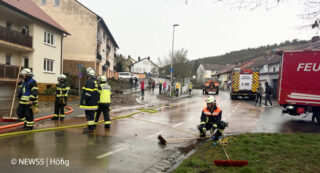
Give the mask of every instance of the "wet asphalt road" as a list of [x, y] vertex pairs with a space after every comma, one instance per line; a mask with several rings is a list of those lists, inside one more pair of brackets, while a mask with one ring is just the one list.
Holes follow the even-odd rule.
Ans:
[[[158, 113], [149, 113], [145, 112], [137, 114], [129, 118], [120, 119], [111, 122], [111, 129], [104, 129], [103, 125], [98, 125], [97, 129], [94, 134], [82, 134], [82, 128], [74, 128], [56, 131], [41, 132], [0, 138], [0, 166], [3, 172], [105, 172], [145, 172], [160, 161], [166, 158], [180, 147], [188, 145], [191, 141], [186, 141], [171, 143], [165, 146], [158, 144], [157, 137], [160, 133], [165, 139], [196, 137], [198, 132], [196, 128], [200, 121], [200, 115], [202, 110], [205, 105], [204, 101], [206, 96], [201, 95], [201, 91], [195, 91], [196, 95], [192, 97], [173, 102], [173, 106], [160, 108]], [[229, 122], [229, 127], [225, 131], [226, 134], [232, 134], [256, 132], [320, 132], [318, 126], [310, 122], [310, 116], [305, 118], [299, 117], [292, 117], [288, 115], [280, 116], [281, 112], [281, 108], [277, 106], [265, 108], [259, 107], [255, 107], [252, 101], [231, 100], [228, 92], [222, 92], [216, 97], [218, 105], [223, 111], [223, 120]], [[37, 122], [37, 129], [59, 126], [64, 126], [85, 123], [84, 117], [75, 118], [69, 118], [62, 122], [54, 122], [47, 120], [41, 122]], [[137, 111], [133, 110], [116, 112], [111, 113], [111, 117], [116, 117], [130, 114]], [[154, 95], [147, 94], [144, 101], [140, 101], [146, 103], [152, 102]], [[30, 163], [30, 159], [37, 159], [38, 162]], [[9, 131], [20, 131], [19, 127]]]

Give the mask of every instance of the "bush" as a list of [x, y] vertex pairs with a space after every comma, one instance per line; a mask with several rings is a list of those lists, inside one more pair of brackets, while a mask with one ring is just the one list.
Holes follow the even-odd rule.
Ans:
[[43, 92], [39, 94], [46, 95], [54, 95], [56, 90], [56, 87], [51, 87], [53, 88], [48, 88]]

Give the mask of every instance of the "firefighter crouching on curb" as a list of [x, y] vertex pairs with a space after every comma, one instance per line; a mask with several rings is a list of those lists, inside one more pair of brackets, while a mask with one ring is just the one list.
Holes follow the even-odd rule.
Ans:
[[[206, 135], [206, 131], [210, 130], [210, 132], [212, 136], [212, 140], [218, 140], [221, 136], [222, 138], [222, 133], [227, 125], [228, 124], [222, 121], [221, 122], [222, 114], [222, 110], [218, 107], [216, 105], [215, 97], [211, 96], [210, 97], [206, 99], [207, 107], [204, 108], [202, 112], [201, 119], [201, 124], [197, 127], [200, 132], [200, 137], [205, 137]], [[215, 134], [213, 134], [216, 128], [217, 130]]]
[[20, 81], [18, 84], [19, 88], [19, 92], [18, 96], [19, 100], [19, 105], [17, 109], [17, 114], [21, 121], [24, 121], [24, 129], [27, 130], [32, 130], [34, 125], [34, 116], [38, 111], [38, 89], [36, 81], [32, 78], [33, 75], [30, 69], [26, 68], [24, 68], [20, 73], [23, 77], [24, 81]]
[[95, 110], [97, 110], [98, 106], [99, 95], [98, 90], [98, 86], [97, 82], [95, 78], [95, 70], [90, 67], [89, 66], [86, 70], [88, 78], [88, 79], [85, 85], [82, 89], [82, 91], [80, 103], [80, 109], [84, 109], [85, 111], [86, 119], [88, 124], [88, 128], [83, 129], [83, 133], [89, 133], [94, 131], [95, 120], [94, 118]]
[[56, 91], [55, 96], [56, 96], [54, 108], [54, 117], [50, 119], [53, 120], [58, 120], [60, 116], [60, 121], [63, 121], [65, 116], [64, 109], [64, 108], [67, 104], [67, 99], [70, 88], [67, 84], [66, 80], [66, 76], [64, 74], [60, 74], [58, 77], [58, 82], [59, 82], [56, 86]]
[[109, 113], [111, 101], [111, 89], [110, 85], [107, 84], [107, 78], [104, 76], [99, 76], [98, 79], [99, 82], [98, 91], [100, 94], [100, 98], [98, 102], [98, 108], [95, 113], [95, 125], [98, 123], [101, 112], [103, 112], [105, 124], [105, 128], [110, 128], [110, 118]]

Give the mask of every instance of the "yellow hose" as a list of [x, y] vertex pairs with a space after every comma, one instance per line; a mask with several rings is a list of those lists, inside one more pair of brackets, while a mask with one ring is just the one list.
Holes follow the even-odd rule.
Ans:
[[[25, 134], [36, 132], [50, 131], [66, 129], [70, 128], [74, 128], [87, 126], [87, 124], [79, 124], [77, 125], [72, 125], [68, 126], [56, 127], [50, 128], [40, 129], [25, 131], [14, 132], [8, 133], [0, 134], [0, 138], [3, 137], [16, 135]], [[133, 113], [123, 116], [122, 116], [111, 118], [111, 120], [114, 120], [126, 118], [136, 114], [144, 112], [152, 113], [156, 113], [159, 111], [155, 109], [157, 109], [166, 106], [158, 106], [160, 107], [150, 108], [142, 108], [136, 109], [140, 111]], [[101, 123], [105, 121], [102, 120], [97, 123]]]

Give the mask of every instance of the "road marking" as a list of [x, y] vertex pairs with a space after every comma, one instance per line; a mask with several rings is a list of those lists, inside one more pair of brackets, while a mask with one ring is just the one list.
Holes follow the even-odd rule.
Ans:
[[119, 152], [128, 148], [129, 147], [124, 146], [126, 147], [121, 147], [113, 151], [105, 153], [105, 154], [100, 155], [95, 158], [100, 159], [101, 159], [113, 154]]
[[172, 127], [177, 127], [183, 124], [184, 123], [179, 123], [175, 125]]
[[153, 138], [153, 137], [162, 133], [163, 133], [163, 131], [159, 131], [159, 132], [153, 134], [146, 137], [147, 138]]

